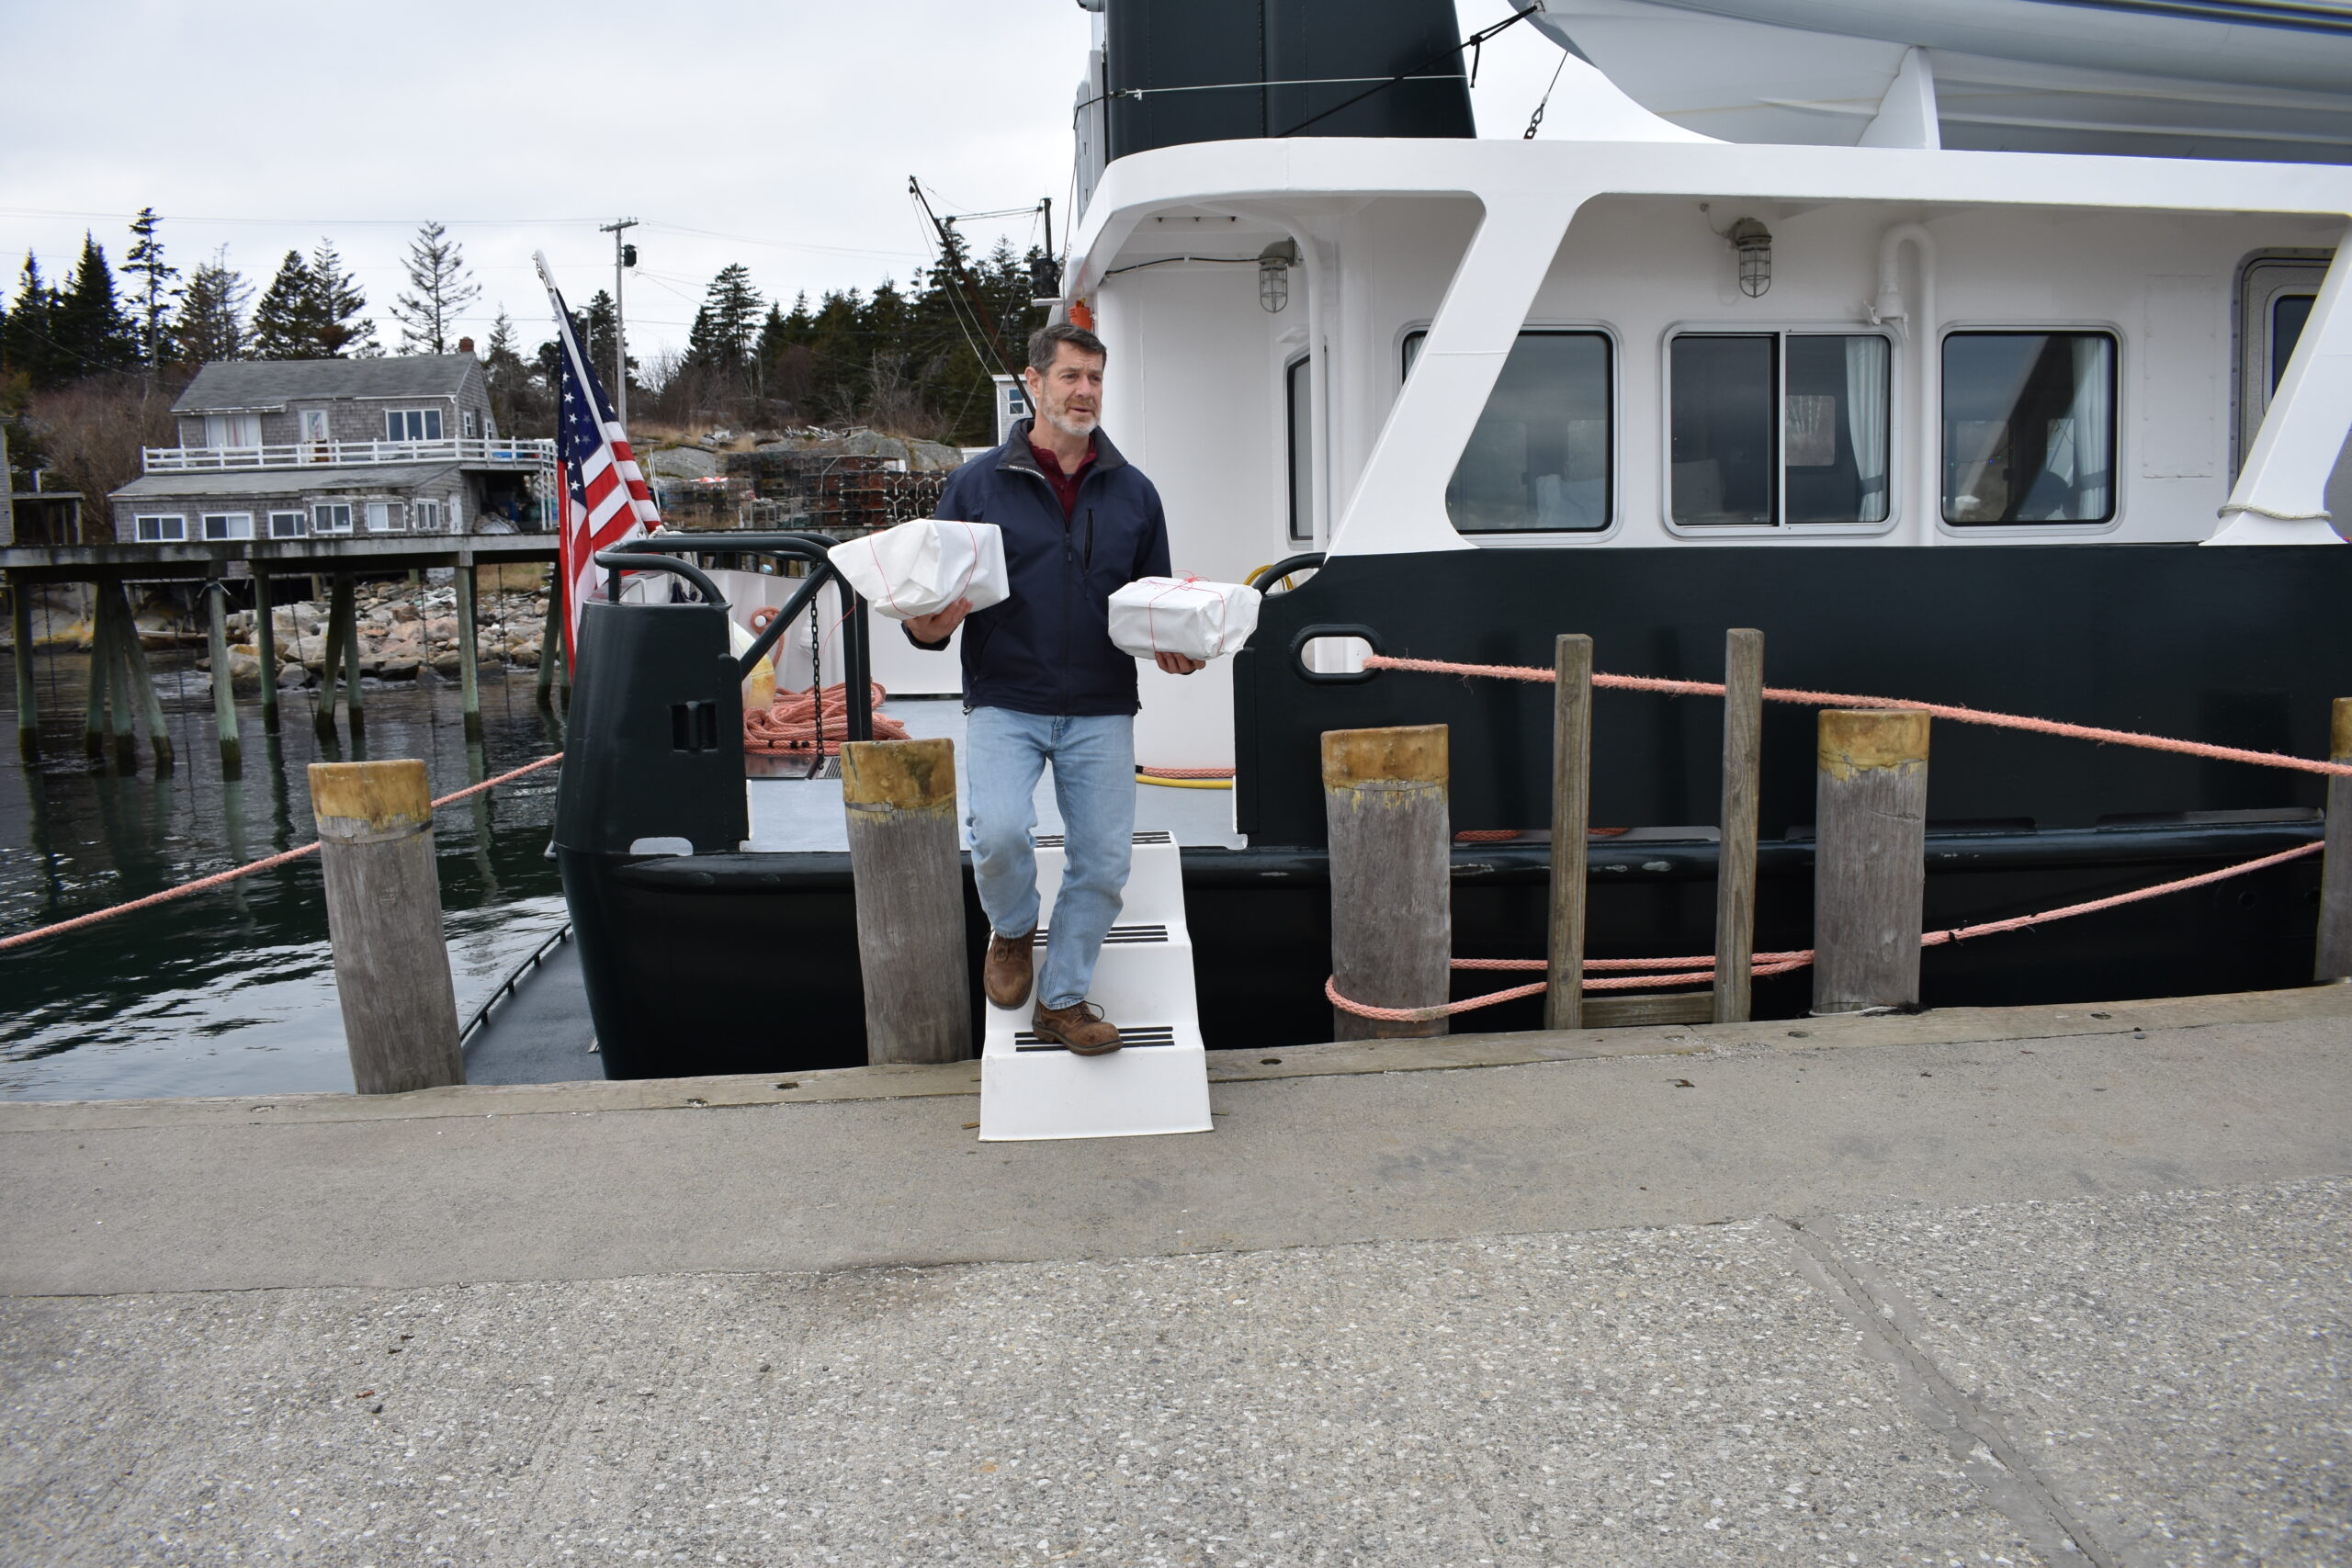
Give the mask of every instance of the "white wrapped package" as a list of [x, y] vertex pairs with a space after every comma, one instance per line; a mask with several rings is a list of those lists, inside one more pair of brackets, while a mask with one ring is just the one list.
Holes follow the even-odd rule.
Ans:
[[1213, 660], [1241, 649], [1257, 625], [1261, 598], [1259, 592], [1247, 585], [1210, 581], [1190, 577], [1147, 577], [1120, 587], [1109, 598], [1109, 634], [1118, 649], [1138, 658], [1150, 659], [1161, 652], [1174, 652], [1200, 660]]
[[829, 558], [848, 581], [881, 615], [899, 621], [933, 614], [963, 598], [976, 610], [1002, 602], [1009, 594], [1009, 581], [1001, 532], [995, 524], [920, 519], [831, 547]]

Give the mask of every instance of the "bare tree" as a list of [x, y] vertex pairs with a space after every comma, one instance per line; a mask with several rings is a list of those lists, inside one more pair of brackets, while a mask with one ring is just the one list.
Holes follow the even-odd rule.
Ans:
[[473, 281], [458, 243], [447, 238], [442, 223], [428, 220], [420, 229], [404, 259], [404, 269], [413, 292], [398, 295], [391, 311], [401, 324], [402, 351], [441, 355], [451, 352], [455, 317], [481, 295], [480, 286]]

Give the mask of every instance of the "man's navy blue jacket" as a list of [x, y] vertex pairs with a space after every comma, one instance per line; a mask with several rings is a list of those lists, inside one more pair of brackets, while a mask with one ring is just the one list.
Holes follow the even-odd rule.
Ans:
[[1011, 594], [1004, 602], [976, 611], [963, 622], [962, 661], [965, 704], [1052, 716], [1133, 715], [1138, 708], [1136, 660], [1112, 644], [1106, 628], [1109, 593], [1139, 577], [1170, 574], [1170, 558], [1162, 505], [1155, 487], [1098, 430], [1092, 463], [1083, 471], [1074, 509], [1067, 519], [1052, 485], [1036, 463], [1029, 443], [1030, 420], [1019, 421], [1003, 446], [958, 468], [948, 480], [936, 513], [939, 519], [994, 523], [1002, 533]]

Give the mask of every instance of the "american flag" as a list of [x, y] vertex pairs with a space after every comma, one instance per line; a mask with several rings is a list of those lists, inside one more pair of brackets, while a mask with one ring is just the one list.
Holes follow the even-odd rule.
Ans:
[[534, 255], [553, 307], [562, 357], [557, 447], [560, 475], [560, 575], [567, 585], [568, 649], [576, 649], [579, 619], [584, 603], [605, 597], [605, 574], [595, 566], [594, 556], [662, 525], [658, 509], [613, 407], [575, 334], [571, 315], [541, 254]]

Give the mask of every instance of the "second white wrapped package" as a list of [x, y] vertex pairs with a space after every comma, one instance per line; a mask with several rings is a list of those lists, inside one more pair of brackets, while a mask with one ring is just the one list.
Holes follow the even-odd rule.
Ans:
[[996, 525], [922, 518], [831, 547], [828, 556], [848, 582], [883, 615], [899, 621], [937, 613], [960, 599], [968, 599], [975, 610], [1002, 602], [1010, 593], [1001, 535]]
[[1109, 598], [1109, 634], [1118, 649], [1138, 658], [1150, 659], [1161, 652], [1175, 652], [1195, 660], [1210, 660], [1239, 649], [1258, 624], [1261, 594], [1250, 586], [1189, 578], [1148, 577], [1129, 583], [1114, 592]]

